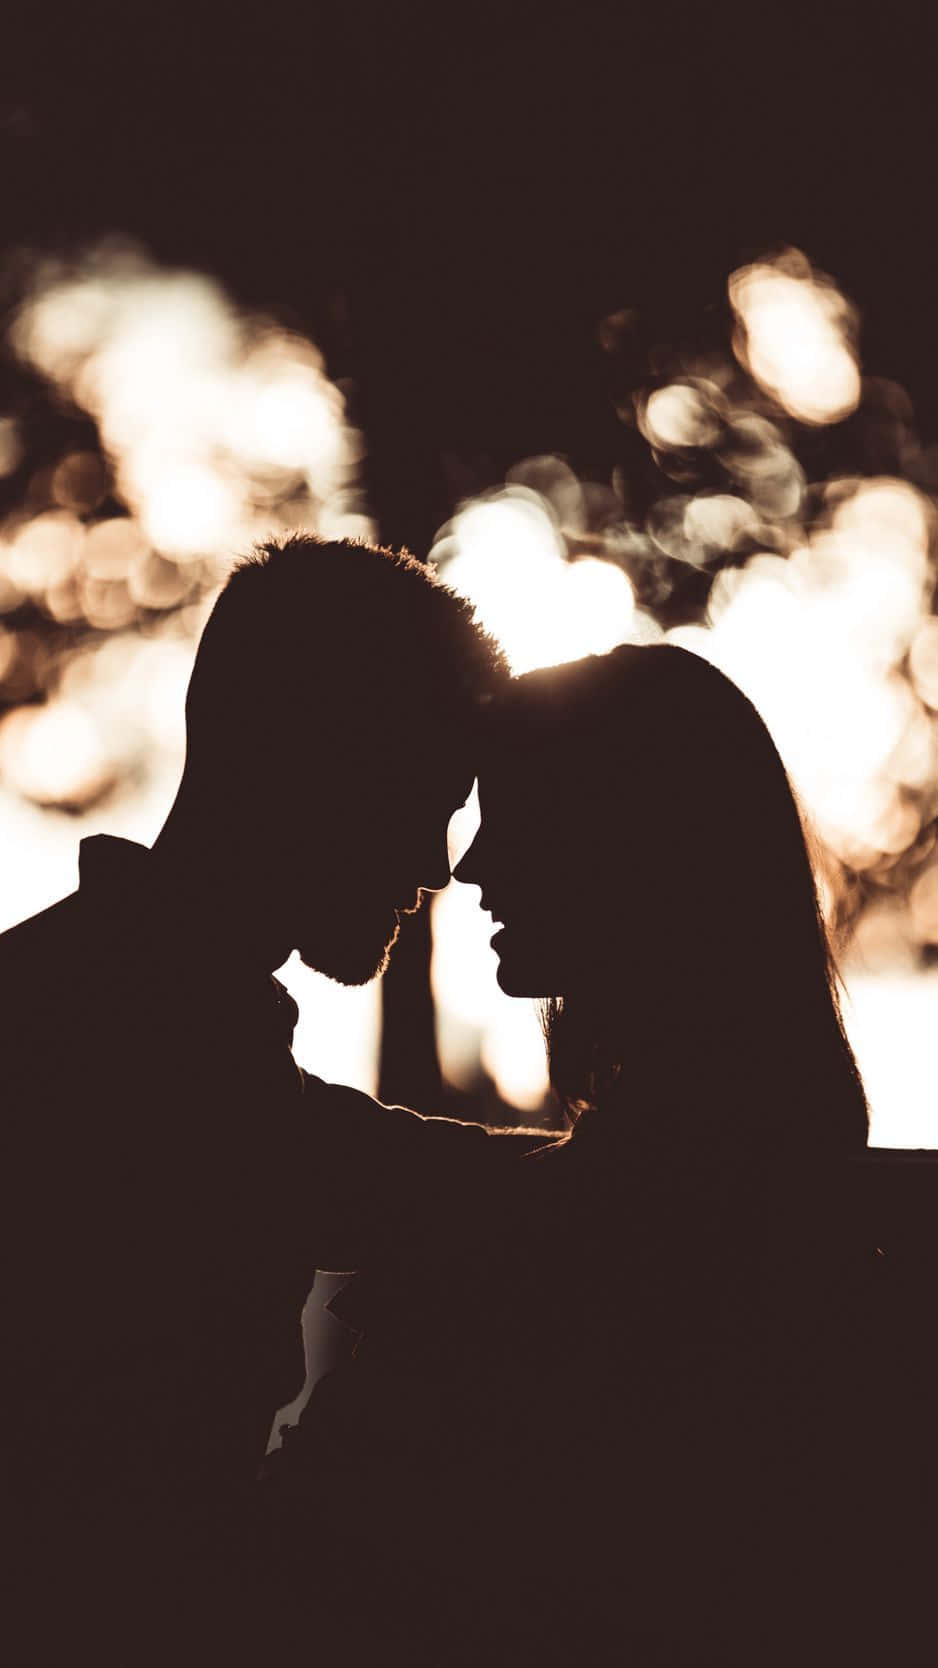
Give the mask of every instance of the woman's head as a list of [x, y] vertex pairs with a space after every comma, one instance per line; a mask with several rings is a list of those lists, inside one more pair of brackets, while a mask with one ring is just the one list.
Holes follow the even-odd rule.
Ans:
[[457, 875], [482, 887], [482, 903], [504, 927], [496, 937], [500, 983], [508, 993], [554, 999], [555, 1041], [561, 1036], [556, 999], [569, 1016], [578, 1011], [611, 1077], [630, 1075], [622, 1051], [638, 1057], [673, 1049], [698, 1054], [733, 1040], [735, 1058], [765, 1054], [766, 1028], [835, 1029], [838, 1050], [846, 1049], [837, 1013], [829, 954], [800, 817], [783, 765], [761, 718], [740, 690], [704, 659], [672, 646], [623, 647], [611, 653], [517, 678], [498, 704], [479, 776], [482, 826]]

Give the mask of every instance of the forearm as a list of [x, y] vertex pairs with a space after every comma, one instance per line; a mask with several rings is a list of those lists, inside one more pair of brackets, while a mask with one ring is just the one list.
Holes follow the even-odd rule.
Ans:
[[484, 1196], [489, 1180], [552, 1137], [537, 1129], [501, 1129], [444, 1118], [427, 1117], [402, 1107], [386, 1106], [347, 1086], [331, 1085], [304, 1072], [303, 1119], [304, 1165], [310, 1177], [310, 1227], [318, 1266], [328, 1269], [358, 1268], [372, 1245], [395, 1235], [395, 1221], [404, 1222], [432, 1198], [436, 1209], [449, 1198], [465, 1199], [468, 1192]]

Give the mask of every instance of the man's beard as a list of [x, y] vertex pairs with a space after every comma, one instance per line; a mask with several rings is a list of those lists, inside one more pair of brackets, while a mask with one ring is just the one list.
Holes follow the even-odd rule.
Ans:
[[400, 920], [397, 911], [365, 910], [359, 903], [351, 906], [344, 915], [338, 914], [320, 918], [312, 929], [298, 940], [297, 948], [303, 964], [345, 986], [363, 986], [387, 971], [391, 952], [400, 932]]

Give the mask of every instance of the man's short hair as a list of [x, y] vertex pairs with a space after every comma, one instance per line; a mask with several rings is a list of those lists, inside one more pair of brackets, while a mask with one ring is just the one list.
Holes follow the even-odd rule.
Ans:
[[237, 564], [215, 603], [200, 642], [186, 705], [190, 752], [229, 756], [258, 742], [276, 752], [279, 738], [291, 744], [300, 726], [323, 744], [362, 723], [374, 735], [411, 720], [473, 730], [478, 713], [509, 677], [501, 650], [475, 621], [472, 606], [440, 582], [433, 572], [410, 555], [355, 541], [327, 541], [302, 533], [265, 543]]

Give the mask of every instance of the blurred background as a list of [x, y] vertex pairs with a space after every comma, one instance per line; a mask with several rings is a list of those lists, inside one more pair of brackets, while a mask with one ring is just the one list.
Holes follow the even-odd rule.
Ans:
[[[8, 39], [0, 122], [3, 256], [0, 277], [0, 930], [74, 888], [79, 838], [103, 830], [150, 842], [170, 806], [182, 765], [184, 692], [199, 630], [233, 560], [256, 540], [291, 528], [405, 544], [472, 600], [518, 672], [633, 641], [674, 640], [714, 660], [746, 690], [767, 720], [814, 827], [823, 894], [847, 982], [847, 1021], [868, 1086], [876, 1145], [938, 1147], [938, 621], [935, 560], [938, 493], [938, 256], [930, 228], [935, 117], [928, 92], [925, 24], [895, 8], [887, 22], [799, 15], [657, 8], [654, 17], [584, 5], [572, 11], [403, 6], [238, 14], [90, 11], [18, 23]], [[534, 1010], [499, 993], [476, 890], [453, 885], [408, 923], [384, 986], [349, 992], [290, 962], [282, 974], [301, 1006], [295, 1054], [312, 1071], [421, 1108], [504, 1121], [549, 1118], [541, 1038]], [[471, 804], [450, 831], [459, 850], [472, 834]]]

